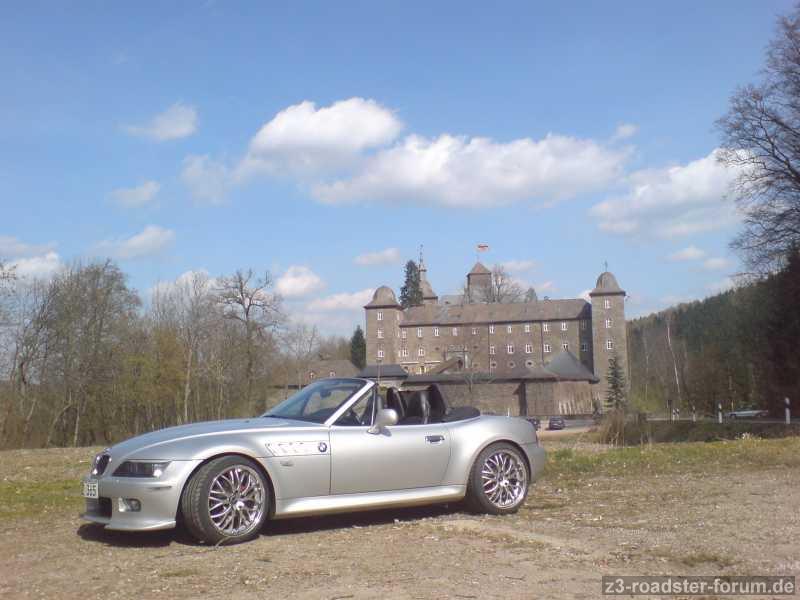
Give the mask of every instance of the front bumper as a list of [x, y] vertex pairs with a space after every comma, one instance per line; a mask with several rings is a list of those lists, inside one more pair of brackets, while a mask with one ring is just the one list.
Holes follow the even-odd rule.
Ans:
[[[94, 481], [98, 483], [99, 499], [86, 499], [86, 511], [80, 516], [84, 520], [104, 525], [106, 529], [132, 531], [145, 531], [175, 528], [179, 501], [184, 485], [191, 474], [201, 461], [172, 461], [160, 478], [113, 477], [109, 472], [100, 477], [86, 476], [83, 481]], [[141, 510], [134, 512], [126, 510], [120, 499], [137, 499], [141, 505]]]

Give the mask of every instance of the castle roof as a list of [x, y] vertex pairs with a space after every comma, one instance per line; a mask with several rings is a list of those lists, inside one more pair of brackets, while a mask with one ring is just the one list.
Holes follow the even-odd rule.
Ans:
[[393, 290], [387, 286], [382, 286], [377, 288], [373, 295], [372, 300], [363, 308], [376, 308], [385, 307], [389, 308], [400, 307]]
[[484, 323], [523, 322], [553, 320], [585, 319], [590, 317], [591, 307], [584, 299], [564, 299], [562, 300], [546, 300], [529, 303], [491, 303], [452, 305], [443, 304], [416, 306], [405, 309], [402, 325], [414, 325]]
[[590, 295], [597, 295], [626, 294], [620, 287], [614, 275], [610, 272], [607, 271], [600, 274], [600, 275], [597, 279], [595, 288], [590, 293]]
[[476, 263], [468, 274], [468, 275], [485, 274], [489, 274], [492, 272], [479, 261]]
[[422, 294], [423, 300], [432, 299], [436, 299], [438, 298], [427, 278], [427, 269], [421, 257], [419, 265], [420, 287]]
[[564, 350], [549, 362], [545, 365], [545, 369], [557, 376], [558, 380], [563, 380], [578, 381], [587, 380], [595, 383], [599, 381], [597, 377], [568, 350]]

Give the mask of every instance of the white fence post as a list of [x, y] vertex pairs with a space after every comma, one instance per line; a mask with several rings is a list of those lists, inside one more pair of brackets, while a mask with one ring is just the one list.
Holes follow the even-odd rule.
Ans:
[[791, 417], [790, 410], [790, 401], [788, 397], [785, 397], [785, 421], [786, 425], [790, 424]]
[[722, 424], [723, 420], [722, 409], [722, 404], [720, 403], [718, 403], [718, 423], [721, 424]]

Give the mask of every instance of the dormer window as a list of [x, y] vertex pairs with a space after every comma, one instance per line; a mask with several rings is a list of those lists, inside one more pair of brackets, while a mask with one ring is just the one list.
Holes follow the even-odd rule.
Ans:
[[494, 330], [495, 328], [493, 324], [492, 324], [490, 325], [489, 326], [489, 334], [494, 334]]
[[561, 331], [566, 331], [568, 330], [568, 326], [567, 322], [561, 322]]
[[530, 333], [531, 329], [531, 328], [530, 324], [525, 324], [524, 327], [524, 332], [526, 333]]
[[419, 327], [421, 328], [417, 328], [417, 336], [418, 338], [422, 338], [423, 336], [423, 328]]
[[457, 327], [453, 327], [452, 329], [452, 333], [453, 337], [457, 337], [459, 332], [458, 328]]
[[606, 309], [610, 309], [611, 307], [611, 303], [610, 299], [605, 299], [604, 302], [604, 308]]
[[512, 333], [512, 325], [507, 325], [507, 333], [510, 334]]
[[377, 314], [377, 321], [382, 321], [383, 319], [383, 313], [382, 311], [378, 311]]
[[383, 331], [382, 329], [378, 329], [377, 332], [377, 338], [379, 339], [383, 339]]
[[434, 327], [433, 331], [434, 337], [439, 337], [439, 329], [438, 327]]
[[543, 323], [543, 332], [549, 332], [550, 330], [549, 323]]

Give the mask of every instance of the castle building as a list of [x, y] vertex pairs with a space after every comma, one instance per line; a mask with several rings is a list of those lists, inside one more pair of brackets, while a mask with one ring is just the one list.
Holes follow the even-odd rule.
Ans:
[[627, 349], [624, 294], [612, 272], [602, 272], [589, 295], [591, 302], [581, 299], [536, 299], [535, 294], [526, 302], [504, 303], [480, 301], [491, 296], [486, 292], [493, 284], [492, 272], [478, 261], [467, 275], [464, 295], [439, 298], [432, 288], [424, 262], [420, 260], [419, 268], [423, 305], [402, 309], [391, 287], [381, 286], [376, 290], [371, 301], [365, 306], [367, 357], [367, 365], [400, 365], [409, 375], [409, 382], [424, 376], [427, 381], [437, 374], [444, 375], [456, 365], [458, 370], [481, 375], [485, 381], [551, 381], [555, 379], [586, 380], [588, 392], [572, 405], [581, 404], [572, 412], [590, 412], [605, 399], [608, 360], [616, 354], [627, 374]]

